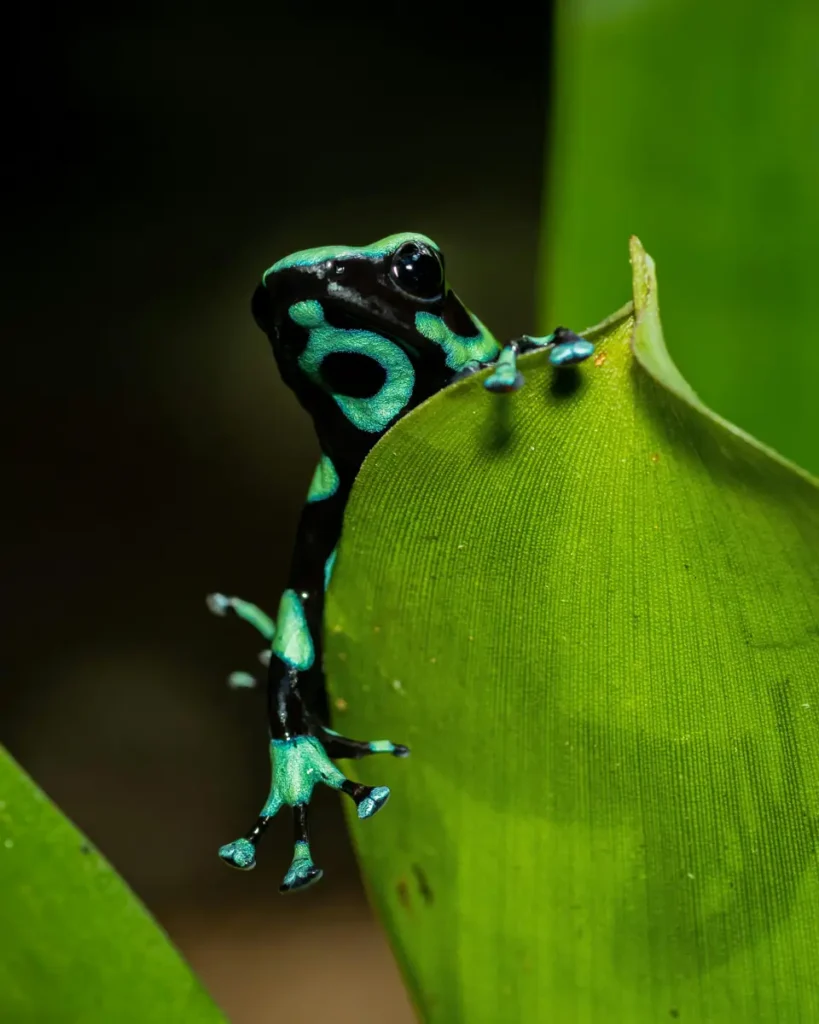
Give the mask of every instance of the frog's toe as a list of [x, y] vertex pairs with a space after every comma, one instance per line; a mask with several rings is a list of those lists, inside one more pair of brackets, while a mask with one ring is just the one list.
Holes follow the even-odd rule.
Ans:
[[320, 740], [325, 750], [330, 757], [336, 759], [356, 759], [377, 754], [389, 754], [396, 757], [407, 757], [410, 753], [409, 748], [402, 744], [397, 744], [387, 740], [361, 741], [342, 736], [336, 732], [326, 727], [321, 727]]
[[221, 847], [218, 852], [219, 857], [228, 865], [240, 870], [251, 870], [256, 866], [255, 845], [246, 838], [240, 838]]
[[206, 596], [206, 605], [209, 611], [213, 614], [220, 617], [225, 617], [231, 607], [231, 602], [229, 597], [221, 593], [212, 593]]
[[323, 875], [323, 871], [315, 866], [312, 859], [309, 844], [305, 841], [297, 841], [294, 846], [294, 855], [289, 869], [284, 878], [279, 890], [282, 894], [306, 888], [319, 881]]
[[483, 383], [484, 387], [493, 394], [507, 394], [511, 391], [519, 391], [524, 385], [523, 375], [512, 366], [511, 372], [507, 367], [499, 367], [494, 373], [489, 375]]
[[227, 678], [227, 684], [229, 688], [234, 690], [245, 689], [251, 689], [257, 687], [258, 683], [257, 679], [252, 675], [243, 671], [236, 671], [229, 674]]
[[564, 327], [558, 327], [551, 336], [552, 346], [549, 356], [550, 363], [556, 367], [574, 365], [583, 361], [593, 354], [595, 348], [592, 343]]
[[410, 753], [410, 749], [406, 746], [402, 744], [396, 744], [387, 740], [372, 741], [367, 744], [369, 754], [389, 754], [395, 757], [407, 757]]
[[270, 642], [275, 635], [276, 627], [274, 621], [263, 611], [257, 606], [240, 598], [217, 592], [206, 595], [206, 604], [209, 611], [216, 616], [225, 617], [231, 612], [251, 625]]

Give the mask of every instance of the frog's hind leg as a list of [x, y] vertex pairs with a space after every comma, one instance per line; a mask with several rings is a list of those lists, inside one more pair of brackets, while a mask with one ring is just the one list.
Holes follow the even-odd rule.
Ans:
[[323, 873], [314, 865], [310, 851], [307, 829], [307, 808], [316, 784], [321, 783], [345, 793], [355, 801], [359, 818], [370, 818], [386, 803], [391, 791], [385, 786], [372, 787], [349, 781], [332, 762], [319, 737], [312, 735], [296, 735], [285, 739], [271, 739], [270, 744], [271, 770], [272, 775], [270, 792], [255, 825], [247, 835], [221, 847], [218, 855], [230, 866], [243, 870], [252, 869], [256, 863], [256, 845], [274, 817], [285, 804], [293, 809], [295, 830], [294, 852], [292, 862], [280, 888], [281, 893], [303, 888], [318, 880]]

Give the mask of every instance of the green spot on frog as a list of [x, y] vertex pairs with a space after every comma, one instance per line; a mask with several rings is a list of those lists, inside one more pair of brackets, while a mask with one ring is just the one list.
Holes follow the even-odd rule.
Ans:
[[314, 659], [314, 648], [301, 599], [293, 589], [287, 589], [282, 594], [276, 624], [276, 631], [271, 648], [273, 653], [289, 667], [304, 671], [312, 666]]
[[331, 497], [337, 492], [339, 485], [339, 478], [334, 465], [329, 457], [322, 454], [313, 476], [308, 492], [307, 501], [309, 503], [325, 500]]
[[446, 363], [450, 369], [459, 370], [471, 362], [485, 363], [495, 359], [500, 351], [500, 346], [492, 334], [473, 314], [468, 314], [480, 333], [476, 336], [462, 336], [451, 330], [442, 318], [431, 313], [422, 311], [415, 314], [415, 326], [419, 333], [442, 348], [446, 355]]
[[306, 376], [316, 383], [321, 384], [321, 363], [330, 354], [356, 354], [368, 357], [378, 363], [384, 371], [386, 378], [381, 388], [372, 397], [353, 397], [330, 392], [331, 397], [353, 425], [365, 433], [380, 433], [405, 408], [411, 397], [415, 380], [415, 372], [408, 356], [394, 343], [379, 335], [364, 329], [340, 329], [327, 323], [321, 304], [316, 299], [294, 303], [289, 310], [290, 320], [309, 330], [308, 343], [298, 359], [299, 366]]

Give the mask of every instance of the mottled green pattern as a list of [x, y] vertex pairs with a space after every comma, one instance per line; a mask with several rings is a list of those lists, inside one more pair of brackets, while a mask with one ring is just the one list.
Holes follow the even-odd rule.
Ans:
[[628, 313], [590, 337], [597, 354], [576, 371], [577, 391], [559, 392], [546, 352], [520, 358], [527, 385], [503, 405], [484, 391], [480, 374], [435, 397], [388, 432], [366, 459], [352, 492], [326, 613], [330, 693], [345, 700], [344, 729], [357, 735], [400, 734], [413, 749], [412, 766], [355, 764], [358, 779], [392, 786], [392, 812], [352, 831], [369, 885], [425, 1024], [495, 1024], [499, 1022], [781, 1024], [819, 1021], [819, 487], [700, 406], [667, 370], [651, 265], [635, 245], [637, 321]]
[[314, 659], [314, 649], [301, 600], [294, 590], [288, 589], [282, 593], [277, 617], [276, 632], [272, 645], [272, 651], [288, 666], [301, 670], [309, 669]]
[[445, 351], [447, 367], [455, 371], [459, 371], [472, 361], [482, 363], [494, 359], [500, 351], [500, 346], [485, 326], [470, 312], [470, 316], [480, 333], [476, 336], [466, 337], [457, 334], [448, 327], [442, 318], [428, 312], [417, 312], [415, 319], [415, 325], [420, 334], [441, 347]]
[[311, 481], [307, 497], [307, 502], [312, 503], [326, 499], [334, 495], [338, 489], [339, 483], [339, 478], [335, 468], [330, 458], [322, 454]]
[[331, 394], [332, 398], [348, 419], [361, 431], [376, 433], [382, 431], [406, 406], [412, 394], [415, 376], [412, 364], [407, 355], [394, 343], [374, 333], [361, 329], [339, 329], [327, 324], [320, 302], [313, 300], [296, 303], [290, 307], [289, 314], [293, 321], [309, 330], [308, 344], [298, 360], [302, 371], [313, 381], [321, 383], [320, 367], [324, 358], [332, 353], [357, 353], [370, 357], [382, 366], [386, 375], [385, 383], [374, 396], [365, 398]]
[[438, 252], [438, 247], [431, 239], [421, 234], [404, 232], [388, 236], [370, 245], [360, 247], [338, 246], [327, 246], [298, 251], [279, 260], [264, 273], [263, 280], [280, 270], [298, 267], [319, 267], [323, 262], [351, 258], [359, 258], [380, 259], [396, 251], [403, 245], [409, 242], [420, 242]]

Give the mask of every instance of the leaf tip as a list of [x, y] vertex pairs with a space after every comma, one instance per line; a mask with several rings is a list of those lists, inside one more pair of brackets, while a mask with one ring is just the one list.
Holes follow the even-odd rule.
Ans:
[[631, 235], [629, 241], [630, 261], [632, 266], [633, 284], [633, 294], [636, 317], [640, 319], [656, 302], [656, 268], [653, 260], [646, 251], [637, 235]]

